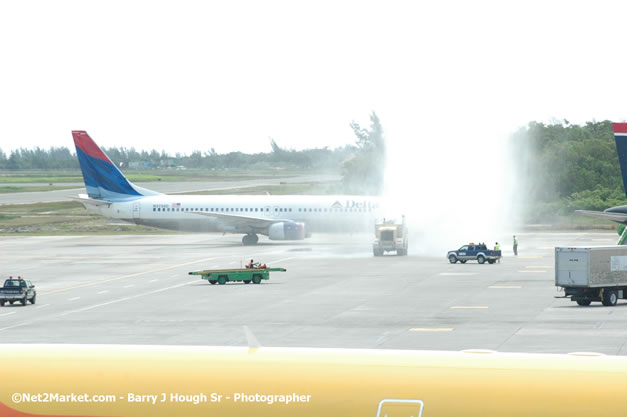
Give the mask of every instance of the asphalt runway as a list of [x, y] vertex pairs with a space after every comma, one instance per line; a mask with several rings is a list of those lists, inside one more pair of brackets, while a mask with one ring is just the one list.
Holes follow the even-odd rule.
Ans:
[[[441, 257], [396, 256], [372, 257], [370, 247], [371, 235], [318, 235], [309, 240], [292, 243], [271, 242], [263, 238], [255, 248], [241, 246], [239, 236], [211, 234], [189, 234], [154, 236], [126, 236], [0, 237], [0, 276], [23, 275], [38, 286], [37, 304], [24, 307], [19, 304], [0, 308], [0, 340], [4, 343], [66, 343], [228, 345], [245, 346], [247, 342], [243, 326], [247, 326], [263, 346], [462, 350], [475, 349], [521, 352], [598, 352], [608, 354], [627, 354], [627, 301], [620, 300], [616, 307], [603, 307], [599, 302], [583, 308], [566, 299], [555, 299], [553, 246], [613, 245], [617, 237], [610, 233], [539, 233], [520, 235], [519, 256], [515, 258], [507, 246], [501, 264], [449, 264], [443, 252]], [[286, 273], [275, 273], [260, 285], [244, 284], [211, 285], [188, 272], [202, 269], [238, 267], [250, 258], [288, 269]]]
[[[144, 182], [135, 184], [141, 187], [166, 194], [219, 191], [241, 188], [258, 187], [288, 183], [321, 182], [336, 181], [342, 178], [338, 175], [332, 175], [322, 174], [320, 175], [300, 175], [284, 177], [266, 178], [256, 180], [252, 179], [236, 180], [224, 180], [217, 177], [212, 181], [204, 181], [192, 182], [188, 181], [176, 182]], [[72, 198], [78, 197], [79, 194], [86, 194], [84, 183], [55, 183], [55, 185], [65, 185], [77, 187], [63, 190], [11, 193], [0, 194], [0, 205], [17, 204], [29, 204], [68, 201]], [[20, 184], [20, 186], [28, 186], [28, 184]]]

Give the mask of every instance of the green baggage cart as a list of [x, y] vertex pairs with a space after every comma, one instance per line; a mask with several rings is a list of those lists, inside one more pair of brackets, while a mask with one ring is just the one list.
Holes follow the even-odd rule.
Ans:
[[253, 268], [246, 268], [242, 269], [234, 269], [206, 270], [189, 272], [189, 275], [201, 275], [202, 279], [208, 280], [210, 284], [217, 284], [223, 285], [229, 282], [243, 282], [246, 284], [254, 283], [255, 284], [260, 284], [262, 280], [268, 280], [270, 277], [270, 272], [286, 272], [286, 268], [265, 268], [261, 269]]

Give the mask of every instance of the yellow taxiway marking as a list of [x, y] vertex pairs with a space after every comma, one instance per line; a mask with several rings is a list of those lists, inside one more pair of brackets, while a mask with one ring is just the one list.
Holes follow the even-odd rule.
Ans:
[[553, 268], [553, 266], [548, 266], [544, 265], [546, 266], [526, 266], [526, 268], [541, 268], [539, 269]]
[[451, 309], [487, 309], [490, 307], [486, 306], [452, 306]]
[[50, 291], [41, 292], [41, 294], [50, 294], [67, 291], [69, 290], [86, 287], [97, 285], [122, 279], [134, 277], [167, 270], [177, 268], [183, 266], [195, 264], [211, 260], [216, 259], [216, 257], [212, 257], [184, 263], [150, 270], [121, 276], [109, 279], [102, 280], [73, 286]]
[[544, 270], [520, 270], [517, 272], [524, 273], [545, 273], [548, 271]]
[[409, 331], [414, 332], [449, 332], [454, 330], [454, 328], [410, 328]]
[[513, 285], [507, 286], [509, 285], [493, 285], [488, 287], [488, 288], [497, 289], [518, 289], [522, 288], [521, 286]]

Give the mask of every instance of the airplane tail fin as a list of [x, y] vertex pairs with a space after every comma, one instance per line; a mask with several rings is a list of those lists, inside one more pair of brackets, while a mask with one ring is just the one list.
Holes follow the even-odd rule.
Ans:
[[612, 123], [613, 127], [619, 161], [620, 166], [624, 185], [626, 194], [627, 196], [627, 123]]
[[86, 131], [72, 131], [74, 141], [88, 196], [93, 199], [114, 201], [135, 199], [147, 195], [157, 195], [159, 193], [136, 186], [129, 181], [108, 157], [89, 136]]

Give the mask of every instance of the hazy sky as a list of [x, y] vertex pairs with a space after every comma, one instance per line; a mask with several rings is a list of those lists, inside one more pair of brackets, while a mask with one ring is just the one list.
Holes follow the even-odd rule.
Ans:
[[625, 2], [577, 1], [462, 2], [274, 1], [0, 1], [0, 148], [6, 151], [18, 147], [72, 146], [71, 129], [86, 129], [99, 144], [188, 153], [193, 150], [244, 151], [269, 151], [268, 137], [275, 138], [280, 145], [295, 148], [336, 146], [355, 141], [349, 125], [352, 119], [367, 125], [369, 112], [376, 110], [390, 138], [419, 144], [423, 123], [458, 136], [487, 124], [505, 134], [533, 120], [567, 119], [573, 122], [626, 118], [627, 29]]

